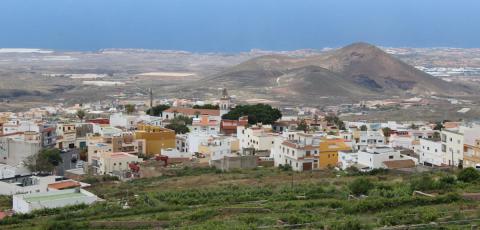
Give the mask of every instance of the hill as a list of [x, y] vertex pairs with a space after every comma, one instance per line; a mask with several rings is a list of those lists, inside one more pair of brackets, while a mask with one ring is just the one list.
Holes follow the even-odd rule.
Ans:
[[341, 96], [355, 98], [362, 96], [381, 96], [388, 95], [392, 96], [419, 95], [469, 95], [475, 91], [468, 87], [445, 81], [427, 74], [397, 59], [378, 48], [372, 45], [364, 43], [356, 43], [346, 47], [321, 54], [307, 57], [299, 58], [277, 55], [262, 56], [244, 62], [210, 78], [206, 82], [214, 82], [233, 88], [267, 90], [271, 93], [278, 95], [294, 95], [299, 97], [318, 96]]

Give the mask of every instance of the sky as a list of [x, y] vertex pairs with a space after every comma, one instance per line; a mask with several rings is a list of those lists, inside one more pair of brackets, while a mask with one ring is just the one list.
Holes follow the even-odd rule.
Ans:
[[383, 46], [398, 47], [480, 47], [480, 1], [476, 0], [168, 0], [0, 0], [0, 48], [41, 48], [63, 50], [95, 50], [107, 48], [136, 48], [191, 51], [196, 52], [236, 52], [254, 49], [275, 50], [320, 49], [327, 47], [338, 47], [361, 41]]

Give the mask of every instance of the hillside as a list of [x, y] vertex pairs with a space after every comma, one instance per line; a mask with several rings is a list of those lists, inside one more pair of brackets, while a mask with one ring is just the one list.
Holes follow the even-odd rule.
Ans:
[[429, 75], [391, 56], [375, 46], [364, 43], [356, 43], [340, 49], [318, 55], [301, 58], [297, 58], [278, 55], [271, 55], [259, 57], [244, 62], [208, 79], [207, 84], [214, 82], [233, 88], [239, 87], [251, 89], [266, 90], [270, 93], [277, 95], [295, 95], [299, 97], [316, 96], [341, 96], [353, 98], [361, 96], [381, 96], [388, 95], [392, 96], [419, 95], [469, 95], [475, 91], [471, 88], [442, 80]]
[[[83, 205], [50, 210], [42, 210], [26, 215], [17, 215], [0, 221], [0, 229], [275, 229], [330, 229], [345, 230], [390, 228], [395, 229], [416, 229], [420, 223], [424, 229], [435, 229], [440, 225], [446, 229], [462, 229], [479, 224], [479, 201], [464, 199], [461, 194], [471, 191], [478, 191], [478, 182], [460, 182], [450, 173], [443, 172], [419, 174], [396, 174], [392, 172], [378, 172], [374, 175], [347, 175], [343, 173], [331, 171], [315, 171], [307, 173], [299, 173], [270, 168], [262, 168], [255, 170], [244, 170], [227, 173], [221, 173], [211, 168], [187, 168], [183, 169], [171, 169], [162, 176], [135, 180], [128, 182], [95, 182], [88, 190], [106, 200], [89, 207]], [[413, 195], [414, 190], [437, 194], [433, 197]], [[8, 198], [0, 196], [0, 205], [8, 202]], [[350, 194], [367, 194], [368, 197], [351, 197]], [[130, 208], [126, 209], [122, 207], [127, 201]]]

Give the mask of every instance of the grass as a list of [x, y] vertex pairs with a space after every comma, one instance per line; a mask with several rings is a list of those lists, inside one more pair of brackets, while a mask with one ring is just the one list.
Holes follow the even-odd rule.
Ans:
[[[374, 175], [360, 175], [350, 176], [328, 171], [301, 173], [287, 172], [276, 169], [243, 170], [226, 173], [221, 173], [212, 169], [199, 169], [187, 168], [175, 171], [160, 177], [141, 179], [128, 182], [109, 181], [93, 185], [89, 190], [105, 198], [106, 202], [96, 204], [92, 206], [78, 206], [61, 209], [41, 210], [31, 214], [15, 216], [0, 222], [0, 229], [121, 229], [128, 228], [145, 229], [161, 227], [166, 228], [193, 229], [270, 229], [279, 225], [298, 228], [361, 229], [371, 229], [386, 226], [424, 224], [435, 222], [448, 222], [441, 225], [443, 229], [455, 229], [458, 224], [450, 221], [480, 218], [478, 208], [480, 203], [476, 201], [466, 201], [459, 195], [465, 191], [473, 191], [479, 188], [478, 182], [466, 183], [455, 180], [444, 180], [445, 173], [438, 173], [412, 176], [384, 172]], [[351, 185], [360, 178], [371, 181], [371, 186], [364, 189], [369, 197], [362, 199], [349, 198]], [[423, 182], [424, 191], [439, 194], [434, 197], [413, 196], [411, 192], [419, 186], [418, 181]], [[123, 209], [122, 205], [128, 200], [131, 209]], [[478, 224], [478, 221], [470, 221], [462, 224]]]

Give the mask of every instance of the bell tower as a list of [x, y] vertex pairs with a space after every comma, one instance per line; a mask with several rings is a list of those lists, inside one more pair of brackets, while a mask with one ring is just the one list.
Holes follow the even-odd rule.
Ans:
[[229, 96], [226, 88], [223, 88], [222, 93], [222, 95], [220, 99], [219, 105], [220, 111], [220, 115], [222, 116], [230, 111], [231, 103], [230, 96]]

